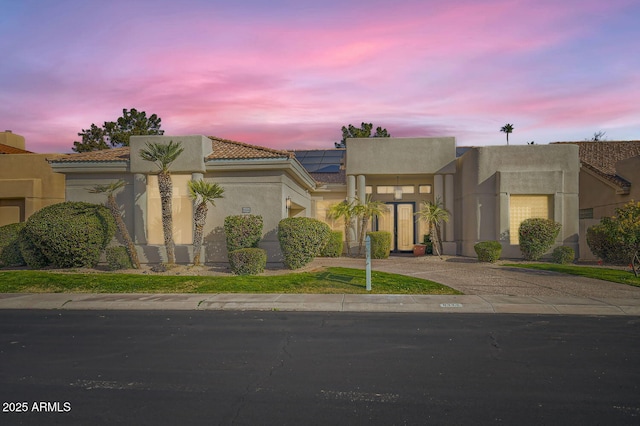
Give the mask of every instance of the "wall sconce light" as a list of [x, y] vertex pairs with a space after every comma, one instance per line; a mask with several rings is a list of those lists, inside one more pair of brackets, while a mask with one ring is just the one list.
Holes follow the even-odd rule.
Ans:
[[395, 187], [394, 188], [394, 200], [401, 200], [402, 198], [403, 193], [402, 188], [399, 184], [399, 176], [397, 176], [397, 183]]
[[288, 195], [286, 198], [286, 208], [288, 212], [291, 208], [291, 199]]

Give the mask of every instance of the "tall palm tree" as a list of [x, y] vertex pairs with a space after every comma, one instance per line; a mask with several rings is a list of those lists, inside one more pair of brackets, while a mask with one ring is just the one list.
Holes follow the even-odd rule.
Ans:
[[509, 134], [513, 132], [514, 128], [513, 124], [510, 124], [508, 123], [500, 129], [500, 131], [506, 133], [507, 145], [509, 145]]
[[428, 202], [423, 202], [421, 210], [416, 213], [420, 218], [426, 221], [436, 254], [440, 256], [442, 251], [441, 222], [449, 222], [449, 213], [443, 206], [439, 198], [437, 198], [435, 202], [430, 201]]
[[194, 212], [194, 260], [193, 262], [194, 266], [200, 265], [200, 260], [203, 237], [203, 232], [208, 211], [208, 203], [215, 207], [215, 199], [223, 198], [224, 189], [216, 183], [209, 183], [202, 180], [192, 180], [188, 182], [190, 197], [195, 201], [196, 205]]
[[356, 215], [360, 220], [360, 229], [358, 253], [361, 254], [366, 232], [369, 222], [374, 216], [376, 217], [382, 215], [386, 211], [385, 204], [380, 201], [373, 201], [370, 194], [366, 198], [364, 203], [355, 206], [355, 211]]
[[115, 199], [114, 193], [126, 185], [124, 179], [105, 185], [96, 185], [92, 188], [87, 190], [91, 193], [107, 193], [107, 205], [116, 223], [118, 230], [126, 245], [127, 251], [134, 267], [139, 270], [140, 264], [135, 246], [125, 224], [119, 207]]
[[350, 256], [351, 254], [350, 246], [351, 240], [351, 229], [354, 218], [356, 214], [356, 207], [354, 203], [346, 200], [341, 202], [330, 207], [328, 211], [328, 217], [332, 219], [342, 219], [344, 222], [344, 226], [345, 238], [347, 246], [347, 255]]
[[140, 157], [144, 160], [156, 163], [160, 170], [158, 174], [158, 183], [161, 201], [162, 213], [162, 221], [164, 238], [167, 255], [167, 263], [171, 265], [175, 263], [175, 245], [173, 237], [172, 204], [172, 196], [173, 190], [171, 176], [169, 170], [170, 166], [184, 150], [179, 142], [177, 144], [170, 140], [169, 144], [151, 143], [146, 144], [147, 148], [140, 151]]

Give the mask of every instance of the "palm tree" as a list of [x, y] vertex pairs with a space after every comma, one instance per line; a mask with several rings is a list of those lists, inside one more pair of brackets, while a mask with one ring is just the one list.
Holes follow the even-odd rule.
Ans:
[[107, 205], [116, 223], [118, 230], [126, 245], [127, 251], [134, 267], [139, 270], [140, 264], [134, 243], [126, 227], [119, 207], [115, 199], [114, 193], [126, 185], [125, 180], [120, 180], [107, 185], [96, 185], [92, 188], [87, 190], [91, 193], [107, 193]]
[[200, 265], [200, 260], [204, 226], [205, 224], [208, 211], [208, 203], [215, 207], [215, 199], [223, 198], [224, 189], [216, 183], [209, 183], [202, 180], [192, 180], [188, 183], [190, 195], [197, 205], [194, 211], [194, 260], [193, 262], [194, 266]]
[[345, 200], [341, 202], [330, 207], [328, 211], [328, 217], [332, 219], [343, 219], [344, 225], [345, 238], [347, 245], [347, 253], [350, 257], [351, 253], [350, 248], [351, 239], [350, 234], [352, 223], [356, 213], [355, 207], [354, 203]]
[[500, 129], [500, 131], [506, 133], [507, 145], [509, 145], [509, 134], [513, 132], [514, 126], [511, 124], [508, 123]]
[[162, 221], [164, 238], [167, 255], [167, 263], [171, 265], [175, 263], [175, 244], [173, 239], [172, 202], [172, 194], [173, 190], [171, 176], [169, 172], [169, 167], [178, 157], [184, 150], [179, 142], [177, 144], [170, 140], [169, 144], [149, 143], [146, 144], [147, 148], [140, 151], [140, 157], [144, 160], [156, 163], [160, 170], [158, 174], [158, 183], [161, 201], [162, 213]]
[[368, 195], [363, 204], [359, 204], [355, 206], [355, 212], [357, 217], [361, 220], [358, 253], [361, 254], [367, 228], [371, 219], [375, 216], [379, 216], [385, 213], [386, 209], [385, 204], [380, 201], [374, 201], [371, 199], [371, 195]]
[[443, 206], [439, 198], [437, 198], [435, 202], [430, 201], [428, 202], [423, 202], [421, 210], [416, 213], [420, 218], [426, 221], [432, 239], [433, 245], [437, 255], [440, 256], [442, 251], [441, 222], [449, 222], [449, 213]]

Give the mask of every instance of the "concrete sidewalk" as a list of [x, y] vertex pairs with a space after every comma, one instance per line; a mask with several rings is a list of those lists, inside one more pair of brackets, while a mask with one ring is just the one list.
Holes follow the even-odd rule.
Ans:
[[0, 294], [0, 309], [118, 310], [255, 310], [349, 312], [413, 312], [436, 313], [500, 313], [533, 314], [595, 315], [623, 315], [640, 316], [640, 299], [600, 299], [556, 296], [452, 295], [433, 296], [428, 295], [323, 294], [161, 294]]
[[[437, 295], [319, 294], [88, 294], [81, 293], [47, 294], [0, 294], [0, 309], [73, 309], [206, 310], [269, 310], [292, 311], [365, 312], [496, 313], [591, 315], [625, 315], [640, 316], [640, 288], [599, 280], [550, 272], [504, 266], [504, 262], [496, 264], [480, 263], [474, 259], [459, 257], [432, 257], [395, 256], [387, 259], [373, 261], [373, 270], [388, 272], [428, 279], [461, 291], [465, 295]], [[311, 270], [332, 266], [364, 269], [364, 260], [349, 258], [317, 258], [303, 270]], [[278, 274], [284, 271], [271, 271]]]

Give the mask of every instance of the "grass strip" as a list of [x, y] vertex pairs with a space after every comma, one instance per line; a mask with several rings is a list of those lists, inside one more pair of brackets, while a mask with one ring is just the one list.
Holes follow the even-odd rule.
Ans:
[[[0, 293], [297, 293], [320, 294], [346, 294], [367, 293], [365, 271], [358, 269], [330, 267], [318, 271], [269, 276], [203, 276], [138, 274], [98, 273], [87, 274], [24, 270], [16, 271], [0, 271]], [[458, 291], [435, 282], [418, 278], [382, 272], [372, 271], [372, 294], [429, 294], [438, 295], [463, 294]]]
[[505, 264], [504, 266], [523, 268], [563, 273], [591, 278], [623, 284], [640, 287], [640, 278], [636, 278], [633, 273], [626, 270], [599, 267], [595, 267], [571, 265], [566, 265], [546, 263], [523, 263], [521, 264]]

